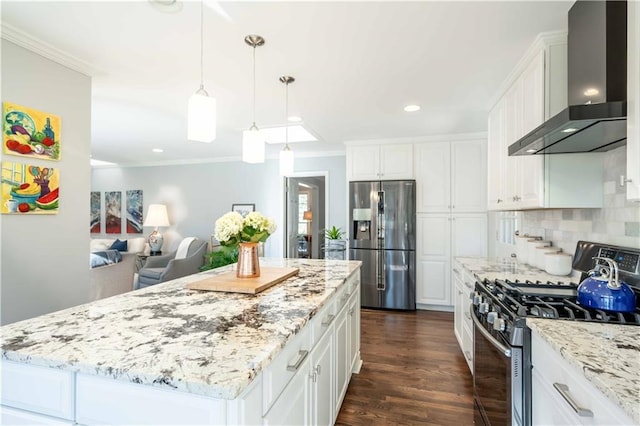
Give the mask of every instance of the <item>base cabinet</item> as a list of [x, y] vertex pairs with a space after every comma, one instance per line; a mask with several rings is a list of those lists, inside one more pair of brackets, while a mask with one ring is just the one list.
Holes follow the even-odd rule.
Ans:
[[633, 420], [619, 407], [614, 404], [581, 374], [577, 368], [570, 364], [545, 341], [536, 333], [532, 331], [532, 360], [532, 424], [537, 425], [629, 425], [634, 424]]
[[474, 283], [473, 275], [454, 260], [452, 269], [452, 273], [454, 284], [454, 333], [463, 354], [472, 374], [473, 374], [473, 327], [470, 312], [471, 300], [470, 295], [473, 293]]

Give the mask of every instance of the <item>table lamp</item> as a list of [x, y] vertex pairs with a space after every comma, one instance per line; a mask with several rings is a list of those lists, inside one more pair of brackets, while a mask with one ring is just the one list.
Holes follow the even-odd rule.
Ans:
[[142, 226], [154, 226], [154, 231], [148, 236], [148, 241], [150, 248], [150, 254], [153, 255], [160, 254], [163, 243], [163, 236], [157, 229], [162, 226], [168, 227], [170, 224], [168, 218], [166, 206], [161, 204], [151, 204], [148, 209], [147, 215]]

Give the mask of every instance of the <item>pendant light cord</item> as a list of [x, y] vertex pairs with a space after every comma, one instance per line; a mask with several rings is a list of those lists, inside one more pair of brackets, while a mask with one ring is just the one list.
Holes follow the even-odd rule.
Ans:
[[201, 31], [200, 50], [200, 59], [201, 77], [200, 90], [204, 90], [203, 79], [203, 38], [204, 40], [203, 33], [203, 4], [204, 0], [201, 0], [200, 22]]
[[256, 102], [256, 58], [255, 60], [256, 45], [254, 45], [253, 48], [253, 124], [255, 127], [255, 122]]
[[285, 83], [286, 89], [286, 95], [285, 100], [286, 98], [285, 107], [285, 113], [286, 117], [285, 128], [285, 148], [289, 150], [288, 143], [288, 126], [289, 128], [288, 121], [288, 86], [289, 82], [288, 81]]

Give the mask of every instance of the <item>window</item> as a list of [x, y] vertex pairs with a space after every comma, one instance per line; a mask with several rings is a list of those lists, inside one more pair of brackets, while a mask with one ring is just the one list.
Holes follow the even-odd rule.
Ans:
[[309, 210], [308, 206], [309, 198], [308, 193], [299, 193], [298, 198], [298, 235], [302, 235], [307, 234], [307, 221], [303, 217], [305, 211]]

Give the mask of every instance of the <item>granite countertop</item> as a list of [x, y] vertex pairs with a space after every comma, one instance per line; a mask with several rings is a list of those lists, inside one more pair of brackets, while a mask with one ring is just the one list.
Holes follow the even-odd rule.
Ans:
[[291, 337], [301, 329], [360, 265], [358, 261], [291, 259], [266, 259], [261, 259], [261, 266], [288, 266], [301, 268], [298, 275], [256, 295], [187, 290], [184, 285], [233, 269], [229, 266], [205, 272], [1, 327], [0, 332], [2, 359], [105, 377], [224, 399], [235, 399], [257, 375], [280, 351]]
[[580, 277], [580, 273], [575, 271], [571, 275], [565, 276], [551, 275], [540, 269], [518, 261], [512, 258], [490, 258], [468, 257], [457, 257], [454, 259], [475, 275], [478, 279], [482, 280], [487, 279], [491, 280], [498, 279], [507, 279], [513, 281], [517, 280], [522, 281], [528, 280], [533, 282], [540, 281], [544, 283], [548, 281], [555, 282], [562, 282], [568, 284], [572, 282], [578, 284]]
[[533, 318], [527, 318], [527, 326], [547, 342], [571, 364], [577, 367], [589, 381], [614, 403], [621, 408], [636, 424], [640, 424], [640, 326], [563, 321]]

